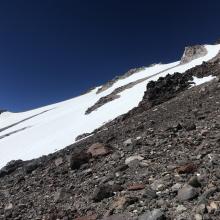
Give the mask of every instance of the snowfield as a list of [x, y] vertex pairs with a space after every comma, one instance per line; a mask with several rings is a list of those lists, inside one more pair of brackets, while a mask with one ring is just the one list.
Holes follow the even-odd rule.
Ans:
[[[124, 79], [119, 80], [113, 84], [113, 86], [106, 90], [98, 94], [96, 94], [98, 87], [88, 93], [66, 101], [29, 111], [26, 112], [16, 113], [5, 112], [0, 115], [0, 168], [2, 167], [11, 160], [19, 159], [26, 160], [31, 159], [54, 152], [67, 146], [75, 142], [75, 139], [78, 135], [91, 132], [105, 123], [127, 112], [138, 105], [142, 98], [146, 89], [147, 83], [152, 80], [156, 80], [160, 77], [177, 72], [183, 73], [183, 72], [215, 57], [218, 53], [220, 49], [220, 45], [205, 45], [208, 53], [202, 57], [185, 64], [180, 64], [180, 61], [175, 62], [168, 64], [160, 64], [146, 68], [142, 71], [136, 73]], [[104, 105], [86, 116], [84, 112], [101, 98], [113, 92], [115, 89], [145, 77], [149, 77], [148, 79], [120, 93], [120, 98], [114, 100]], [[204, 79], [195, 79], [196, 86], [197, 85], [212, 79], [211, 77]]]

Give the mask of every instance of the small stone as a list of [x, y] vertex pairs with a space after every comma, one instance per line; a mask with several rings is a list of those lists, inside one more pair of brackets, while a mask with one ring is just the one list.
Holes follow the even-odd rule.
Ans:
[[56, 159], [55, 160], [54, 162], [57, 167], [61, 165], [62, 163], [63, 165], [63, 159], [64, 158], [60, 157]]
[[206, 136], [209, 132], [207, 129], [203, 129], [202, 131], [201, 129], [201, 134], [202, 136]]
[[194, 216], [195, 220], [203, 220], [202, 216], [199, 214], [197, 214]]
[[186, 207], [182, 205], [178, 205], [176, 209], [177, 212], [182, 212], [187, 210], [187, 208]]
[[188, 182], [188, 184], [192, 186], [198, 188], [196, 187], [201, 187], [201, 185], [200, 181], [199, 181], [197, 176], [193, 176], [193, 178], [192, 176]]
[[10, 203], [9, 204], [5, 206], [5, 211], [8, 211], [13, 209], [13, 205], [14, 204]]
[[135, 160], [141, 161], [145, 159], [139, 155], [133, 155], [135, 156], [131, 156], [127, 158], [126, 157], [125, 164], [129, 165], [128, 164]]
[[99, 202], [106, 198], [107, 198], [111, 197], [115, 195], [115, 192], [120, 191], [123, 189], [122, 187], [116, 184], [112, 185], [114, 186], [109, 185], [105, 184], [107, 185], [102, 185], [96, 188], [92, 197], [92, 198], [95, 202]]
[[64, 200], [67, 200], [71, 197], [69, 193], [63, 188], [60, 189], [55, 193], [54, 198], [55, 202], [60, 202]]
[[159, 180], [155, 180], [151, 185], [151, 188], [156, 191], [163, 190], [165, 186], [162, 180], [158, 179]]
[[138, 220], [165, 220], [166, 218], [163, 212], [159, 209], [154, 209], [153, 211], [149, 211], [138, 217]]
[[191, 186], [187, 185], [183, 186], [178, 192], [178, 193], [177, 197], [179, 201], [184, 201], [191, 200], [197, 197], [198, 195], [198, 190], [195, 188]]
[[182, 186], [182, 184], [178, 183], [174, 184], [171, 188], [172, 192], [177, 192]]
[[132, 139], [131, 138], [127, 139], [127, 140], [123, 142], [123, 145], [126, 147], [130, 145], [132, 145]]
[[133, 204], [137, 202], [138, 200], [138, 198], [136, 197], [123, 197], [125, 196], [121, 197], [117, 198], [117, 199], [113, 204], [113, 209], [119, 210], [123, 210], [128, 207], [128, 206]]
[[217, 187], [212, 187], [208, 189], [199, 197], [199, 202], [197, 203], [202, 204], [204, 203], [204, 205], [207, 201], [207, 199], [217, 191]]
[[146, 189], [143, 195], [143, 198], [148, 199], [153, 199], [157, 198], [157, 196], [156, 191], [150, 188]]
[[186, 130], [187, 131], [197, 130], [196, 129], [196, 125], [192, 122], [188, 122], [183, 125], [183, 126]]
[[203, 214], [207, 211], [206, 206], [205, 204], [200, 204], [200, 206], [199, 204], [197, 208], [196, 206], [196, 213], [201, 214]]
[[118, 166], [115, 170], [115, 172], [120, 172], [118, 171], [122, 172], [129, 168], [129, 166], [125, 164]]
[[218, 204], [213, 201], [207, 206], [208, 213], [214, 213], [218, 208]]
[[209, 158], [211, 163], [215, 165], [220, 165], [220, 155], [218, 154], [210, 153], [212, 154], [208, 154], [208, 158]]
[[180, 166], [177, 168], [177, 173], [180, 174], [185, 174], [194, 173], [196, 171], [196, 167], [195, 164], [191, 163], [187, 163], [187, 164]]
[[143, 184], [136, 183], [131, 185], [130, 185], [126, 188], [130, 191], [134, 191], [141, 190], [145, 188], [145, 185]]

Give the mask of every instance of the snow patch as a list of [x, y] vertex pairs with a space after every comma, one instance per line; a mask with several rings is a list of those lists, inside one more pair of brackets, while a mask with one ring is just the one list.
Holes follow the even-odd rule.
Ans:
[[215, 76], [210, 76], [212, 75], [204, 77], [203, 78], [199, 78], [194, 76], [193, 79], [192, 83], [195, 84], [191, 86], [193, 87], [194, 86], [197, 86], [210, 81], [216, 78]]

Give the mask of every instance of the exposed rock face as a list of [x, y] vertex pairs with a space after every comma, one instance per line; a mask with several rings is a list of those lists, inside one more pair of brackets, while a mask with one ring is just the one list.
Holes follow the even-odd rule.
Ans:
[[207, 52], [206, 48], [202, 45], [195, 45], [197, 46], [192, 46], [186, 47], [183, 55], [181, 59], [181, 64], [187, 63], [195, 59], [205, 56], [207, 53]]
[[111, 87], [114, 83], [121, 79], [124, 79], [144, 69], [146, 67], [142, 67], [138, 68], [134, 68], [125, 73], [124, 75], [115, 77], [114, 79], [109, 81], [100, 88], [98, 89], [97, 94], [98, 94], [106, 90]]
[[193, 79], [191, 75], [189, 74], [184, 74], [176, 73], [172, 75], [169, 75], [169, 74], [165, 77], [160, 77], [157, 82], [153, 81], [149, 82], [147, 86], [147, 89], [144, 95], [143, 99], [140, 104], [141, 105], [145, 106], [146, 110], [154, 106], [162, 103], [176, 96], [181, 92], [190, 87], [191, 83], [192, 82], [189, 81]]

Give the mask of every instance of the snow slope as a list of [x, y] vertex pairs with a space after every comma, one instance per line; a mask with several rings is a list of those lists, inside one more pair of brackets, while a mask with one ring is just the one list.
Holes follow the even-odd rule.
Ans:
[[[84, 133], [91, 132], [105, 123], [128, 111], [137, 106], [142, 99], [147, 83], [151, 80], [156, 80], [160, 77], [177, 72], [184, 72], [189, 69], [198, 65], [202, 64], [203, 61], [207, 61], [216, 56], [220, 49], [220, 45], [205, 45], [208, 52], [205, 56], [194, 60], [189, 63], [184, 64], [180, 64], [180, 61], [168, 64], [160, 64], [146, 68], [142, 71], [120, 80], [114, 83], [112, 87], [98, 94], [95, 94], [99, 87], [98, 87], [86, 94], [66, 101], [29, 111], [18, 113], [14, 113], [6, 112], [0, 115], [0, 168], [13, 159], [21, 159], [26, 160], [31, 159], [54, 152], [55, 151], [63, 148], [75, 142], [75, 138], [79, 135]], [[145, 77], [149, 77], [148, 79], [120, 93], [120, 98], [114, 100], [104, 105], [95, 111], [85, 116], [85, 111], [94, 104], [101, 98], [111, 93], [117, 88]]]

